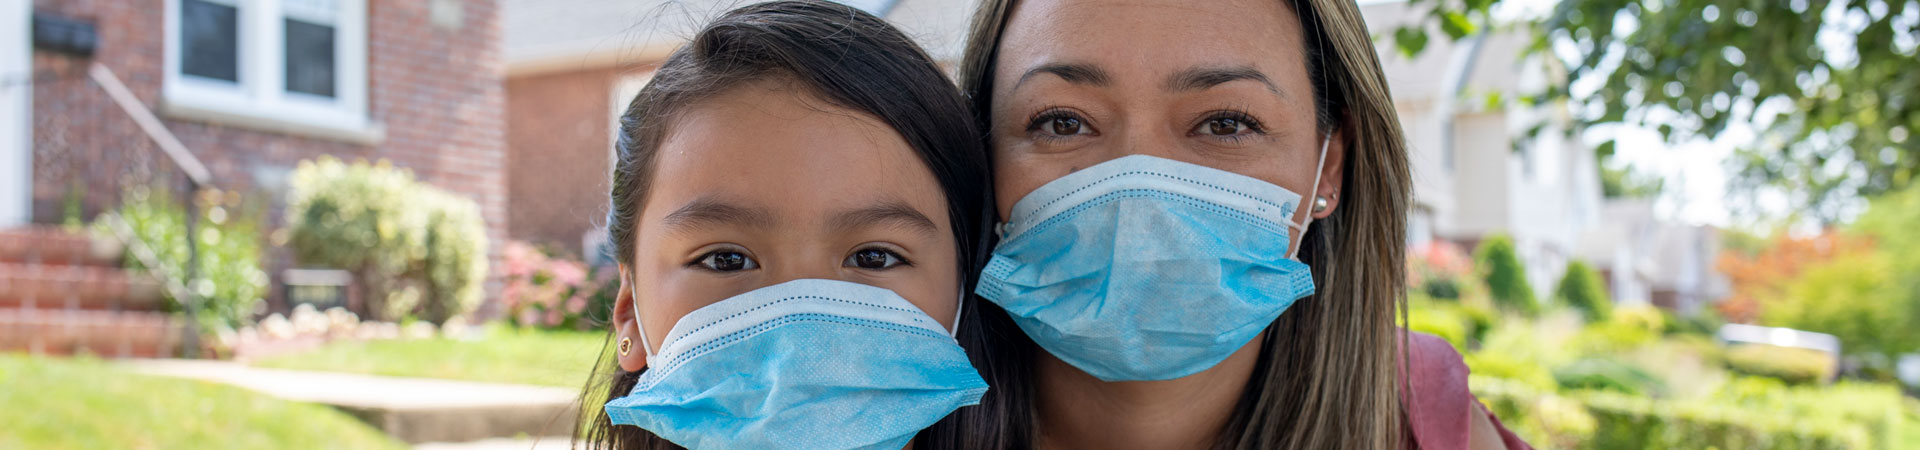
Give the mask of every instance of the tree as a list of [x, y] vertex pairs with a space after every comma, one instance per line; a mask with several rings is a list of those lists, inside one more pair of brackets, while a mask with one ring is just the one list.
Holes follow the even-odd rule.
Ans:
[[1585, 263], [1580, 261], [1574, 261], [1569, 263], [1562, 278], [1556, 287], [1555, 296], [1559, 301], [1576, 309], [1590, 322], [1605, 321], [1611, 314], [1612, 302], [1598, 273]]
[[1505, 311], [1528, 315], [1537, 314], [1539, 307], [1527, 278], [1525, 268], [1519, 260], [1512, 239], [1506, 235], [1494, 234], [1484, 239], [1475, 251], [1476, 269], [1486, 282], [1496, 306]]
[[[1760, 136], [1740, 150], [1733, 187], [1750, 195], [1771, 188], [1790, 197], [1796, 208], [1830, 224], [1841, 218], [1847, 199], [1891, 192], [1910, 184], [1920, 166], [1920, 106], [1920, 62], [1915, 58], [1920, 34], [1920, 4], [1910, 0], [1784, 0], [1733, 2], [1714, 0], [1566, 0], [1543, 18], [1520, 24], [1536, 36], [1532, 51], [1548, 53], [1567, 76], [1537, 100], [1566, 100], [1582, 124], [1623, 123], [1657, 129], [1669, 142], [1718, 137], [1733, 123], [1750, 123]], [[1411, 8], [1427, 7], [1425, 21], [1396, 29], [1392, 39], [1402, 53], [1416, 54], [1425, 48], [1430, 23], [1454, 40], [1476, 35], [1493, 26], [1491, 14], [1504, 0], [1408, 0]], [[1575, 93], [1569, 86], [1593, 86]]]

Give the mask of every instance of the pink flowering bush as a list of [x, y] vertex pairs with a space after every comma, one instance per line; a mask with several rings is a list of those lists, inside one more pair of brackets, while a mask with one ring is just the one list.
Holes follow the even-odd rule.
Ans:
[[543, 328], [588, 330], [604, 325], [618, 288], [618, 273], [611, 266], [592, 271], [582, 262], [551, 256], [534, 246], [523, 242], [511, 241], [503, 248], [504, 281], [501, 296], [509, 321], [518, 326]]

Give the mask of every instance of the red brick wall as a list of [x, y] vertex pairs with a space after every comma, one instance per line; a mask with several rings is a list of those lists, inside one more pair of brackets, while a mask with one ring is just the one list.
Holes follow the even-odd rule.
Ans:
[[580, 257], [582, 235], [605, 220], [613, 106], [612, 99], [617, 70], [603, 68], [511, 78], [506, 83], [509, 162], [510, 237]]
[[[500, 49], [500, 9], [495, 0], [462, 0], [462, 25], [451, 29], [431, 23], [428, 0], [368, 0], [368, 115], [385, 127], [385, 139], [374, 145], [362, 145], [162, 117], [168, 126], [191, 151], [210, 167], [218, 188], [258, 193], [275, 205], [266, 217], [278, 226], [279, 195], [286, 173], [302, 160], [328, 153], [344, 159], [386, 159], [413, 170], [422, 180], [468, 197], [480, 204], [493, 242], [494, 264], [507, 229], [505, 106]], [[114, 205], [122, 188], [171, 171], [170, 164], [99, 88], [86, 79], [86, 64], [97, 61], [114, 70], [140, 99], [157, 110], [163, 76], [164, 15], [159, 0], [35, 0], [35, 11], [93, 22], [99, 33], [97, 53], [89, 60], [45, 52], [35, 53], [34, 122], [34, 221], [46, 223], [62, 221], [69, 193], [84, 193], [87, 217]]]

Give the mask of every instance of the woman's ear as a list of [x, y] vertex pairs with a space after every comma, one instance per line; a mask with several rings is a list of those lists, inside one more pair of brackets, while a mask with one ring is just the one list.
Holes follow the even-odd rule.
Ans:
[[645, 367], [648, 354], [644, 339], [639, 329], [636, 312], [635, 286], [631, 273], [623, 264], [620, 268], [620, 284], [611, 316], [611, 325], [616, 338], [616, 354], [621, 370], [628, 372], [635, 372]]
[[[1327, 208], [1311, 213], [1315, 220], [1323, 219], [1331, 215], [1340, 204], [1344, 170], [1344, 163], [1347, 153], [1347, 142], [1342, 131], [1337, 129], [1329, 135], [1325, 153], [1325, 160], [1321, 165], [1321, 172], [1318, 177], [1320, 184], [1314, 188], [1315, 196], [1325, 198], [1327, 203]], [[1314, 204], [1318, 199], [1306, 199], [1309, 205]]]

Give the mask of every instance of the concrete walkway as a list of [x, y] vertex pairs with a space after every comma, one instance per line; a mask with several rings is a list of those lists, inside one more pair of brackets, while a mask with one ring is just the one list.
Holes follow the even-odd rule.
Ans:
[[[564, 448], [574, 423], [576, 391], [561, 388], [448, 380], [257, 368], [233, 362], [167, 359], [127, 360], [122, 363], [138, 373], [212, 381], [253, 390], [284, 399], [330, 405], [353, 414], [402, 441], [413, 444], [434, 443], [424, 447], [446, 449], [524, 449], [536, 446], [541, 449]], [[466, 443], [445, 447], [440, 443]], [[526, 436], [553, 436], [535, 439]]]

